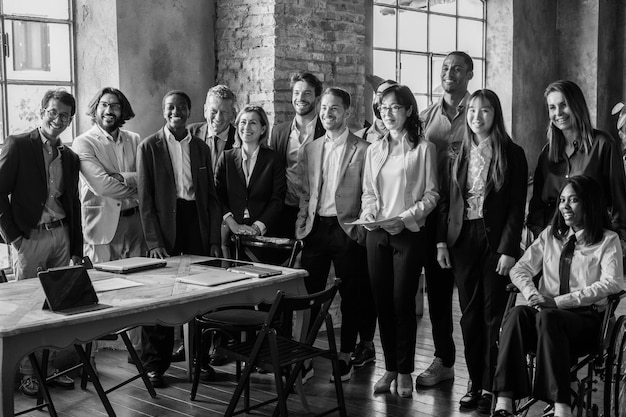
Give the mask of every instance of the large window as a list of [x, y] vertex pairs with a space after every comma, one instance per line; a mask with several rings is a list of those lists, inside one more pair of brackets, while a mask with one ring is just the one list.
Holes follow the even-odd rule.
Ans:
[[401, 83], [409, 86], [415, 95], [420, 111], [443, 94], [440, 84], [440, 74], [443, 60], [448, 53], [454, 50], [460, 50], [468, 53], [474, 60], [474, 76], [468, 88], [471, 92], [484, 86], [485, 51], [485, 5], [483, 0], [374, 0], [373, 21], [373, 60], [374, 74], [385, 79], [394, 79]]
[[[74, 92], [74, 84], [72, 52], [73, 43], [72, 0], [0, 0], [1, 55], [0, 66], [0, 148], [7, 134], [23, 133], [37, 126], [39, 117], [40, 100], [46, 90], [61, 86], [70, 92]], [[0, 243], [0, 268], [10, 268], [10, 254], [7, 246]], [[60, 136], [64, 142], [72, 141], [72, 129], [68, 129]]]
[[[2, 135], [0, 146], [6, 135], [28, 131], [37, 125], [39, 117], [40, 100], [46, 90], [57, 87], [62, 87], [73, 93], [74, 89], [72, 55], [73, 26], [71, 16], [71, 0], [0, 0], [0, 14], [2, 34], [2, 62], [0, 68], [0, 128]], [[67, 129], [61, 137], [65, 143], [71, 141], [72, 129]]]

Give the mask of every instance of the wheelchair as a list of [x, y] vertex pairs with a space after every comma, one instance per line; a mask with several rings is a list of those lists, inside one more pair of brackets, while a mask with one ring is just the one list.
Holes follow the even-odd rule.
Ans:
[[[615, 317], [615, 312], [621, 298], [626, 295], [626, 291], [623, 290], [608, 297], [608, 304], [603, 316], [603, 320], [596, 347], [593, 351], [579, 357], [577, 363], [570, 368], [570, 372], [572, 383], [572, 415], [579, 417], [626, 417], [626, 316]], [[514, 415], [523, 417], [527, 415], [531, 407], [539, 401], [531, 397], [514, 401]], [[519, 291], [514, 284], [509, 284], [506, 290], [510, 292], [504, 316], [516, 305], [516, 299]], [[530, 381], [534, 381], [534, 356], [533, 352], [527, 352], [528, 374]], [[544, 408], [542, 417], [550, 417], [554, 415], [552, 404]], [[600, 388], [604, 389], [602, 395], [596, 394]]]

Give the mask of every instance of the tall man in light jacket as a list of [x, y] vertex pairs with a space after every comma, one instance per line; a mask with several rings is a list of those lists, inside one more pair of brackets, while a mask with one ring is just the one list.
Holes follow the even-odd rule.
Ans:
[[[358, 333], [362, 343], [369, 343], [370, 350], [369, 363], [375, 357], [372, 343], [375, 327], [376, 315], [367, 275], [359, 270], [358, 265], [366, 263], [364, 247], [359, 245], [365, 242], [365, 231], [362, 227], [348, 224], [359, 218], [361, 207], [362, 181], [366, 150], [369, 144], [351, 133], [345, 123], [350, 114], [351, 99], [349, 93], [339, 88], [327, 88], [321, 96], [321, 120], [326, 131], [324, 135], [305, 146], [301, 161], [302, 192], [296, 226], [296, 237], [305, 241], [302, 256], [302, 266], [310, 275], [304, 280], [308, 293], [318, 292], [325, 288], [331, 261], [334, 265], [336, 276], [343, 281], [340, 287], [342, 320], [341, 327], [341, 351], [339, 355], [342, 382], [349, 380], [352, 374], [351, 356], [355, 349]], [[313, 373], [310, 366], [305, 368], [304, 380]]]
[[85, 243], [85, 254], [89, 256], [93, 262], [105, 262], [129, 257], [145, 255], [145, 246], [138, 206], [136, 158], [140, 135], [120, 128], [135, 115], [128, 100], [120, 90], [110, 87], [105, 87], [96, 94], [89, 104], [87, 115], [92, 117], [93, 127], [75, 139], [72, 148], [79, 156], [81, 161], [80, 176], [80, 195], [82, 207], [82, 220]]

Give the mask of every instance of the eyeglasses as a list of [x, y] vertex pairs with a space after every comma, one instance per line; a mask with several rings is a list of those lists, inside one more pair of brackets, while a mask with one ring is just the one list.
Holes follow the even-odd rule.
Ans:
[[405, 108], [405, 106], [397, 104], [394, 104], [390, 106], [379, 106], [379, 112], [382, 114], [386, 113], [390, 110], [392, 114], [396, 114], [401, 109]]
[[66, 113], [58, 113], [56, 109], [45, 109], [46, 114], [52, 119], [55, 119], [60, 118], [61, 121], [66, 123], [70, 121], [72, 118], [72, 116]]
[[104, 109], [110, 108], [113, 111], [121, 111], [121, 104], [119, 103], [110, 103], [102, 101], [100, 101], [97, 105]]

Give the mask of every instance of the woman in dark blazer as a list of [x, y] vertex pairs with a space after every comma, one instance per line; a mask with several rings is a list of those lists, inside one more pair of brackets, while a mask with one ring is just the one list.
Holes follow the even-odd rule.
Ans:
[[559, 191], [567, 179], [575, 175], [584, 175], [592, 177], [602, 186], [606, 206], [610, 214], [611, 226], [620, 236], [622, 240], [626, 240], [626, 181], [619, 143], [607, 133], [593, 128], [585, 97], [578, 85], [571, 81], [561, 80], [552, 83], [547, 87], [544, 94], [549, 115], [549, 125], [547, 131], [547, 143], [539, 157], [534, 176], [532, 197], [529, 205], [528, 226], [536, 237], [549, 224], [556, 209], [559, 197]]
[[286, 190], [285, 169], [278, 154], [265, 145], [269, 132], [269, 121], [262, 107], [254, 105], [247, 105], [238, 114], [235, 124], [237, 130], [233, 149], [225, 151], [218, 161], [216, 172], [216, 188], [222, 206], [223, 218], [223, 238], [231, 233], [247, 235], [269, 235], [276, 226], [282, 211]]
[[476, 91], [469, 99], [466, 117], [466, 133], [461, 147], [452, 164], [449, 183], [449, 194], [442, 196], [440, 207], [442, 216], [438, 230], [438, 260], [441, 267], [453, 269], [458, 289], [460, 305], [462, 313], [461, 325], [465, 347], [465, 356], [471, 383], [467, 394], [460, 399], [461, 406], [465, 408], [477, 408], [482, 412], [489, 413], [491, 406], [491, 390], [497, 357], [496, 341], [507, 301], [506, 286], [509, 282], [508, 273], [520, 254], [521, 232], [524, 218], [527, 184], [527, 163], [523, 149], [514, 143], [505, 130], [500, 101], [494, 92], [485, 89]]

